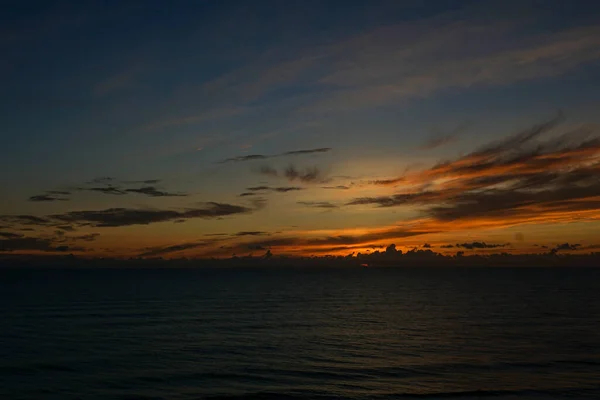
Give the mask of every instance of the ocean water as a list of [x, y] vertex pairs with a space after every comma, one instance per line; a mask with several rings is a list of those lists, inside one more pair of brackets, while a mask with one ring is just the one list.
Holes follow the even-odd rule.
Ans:
[[334, 399], [454, 398], [474, 399], [497, 398], [509, 399], [600, 398], [600, 269], [532, 268], [431, 268], [227, 269], [189, 269], [1, 270], [0, 277], [0, 399]]

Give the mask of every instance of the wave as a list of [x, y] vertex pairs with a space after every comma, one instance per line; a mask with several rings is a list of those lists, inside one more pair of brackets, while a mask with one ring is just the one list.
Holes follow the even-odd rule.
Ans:
[[[420, 393], [401, 393], [377, 396], [360, 396], [360, 398], [365, 398], [371, 400], [414, 399], [434, 399], [457, 398], [484, 398], [518, 396], [530, 396], [534, 397], [549, 396], [565, 396], [572, 397], [577, 396], [596, 395], [600, 395], [600, 386], [593, 388], [567, 388], [543, 390], [483, 390], [461, 391], [436, 392]], [[201, 397], [202, 400], [270, 400], [274, 399], [293, 400], [336, 400], [347, 398], [342, 396], [321, 395], [312, 393], [289, 393], [267, 392], [252, 393], [235, 395], [221, 395]]]

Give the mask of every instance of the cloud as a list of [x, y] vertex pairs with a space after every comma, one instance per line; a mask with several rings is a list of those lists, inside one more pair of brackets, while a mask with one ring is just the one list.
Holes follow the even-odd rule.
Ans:
[[127, 192], [119, 188], [112, 186], [109, 186], [105, 187], [100, 187], [84, 188], [80, 188], [80, 190], [94, 191], [110, 195], [123, 195], [127, 194]]
[[[254, 187], [249, 187], [245, 189], [251, 192], [262, 192], [269, 191], [283, 193], [294, 191], [304, 190], [304, 188], [295, 186], [281, 187], [258, 186]], [[246, 192], [246, 194], [242, 193], [240, 196], [244, 195], [247, 196], [254, 194], [255, 193], [250, 193]]]
[[268, 186], [255, 186], [257, 187], [252, 187], [246, 188], [247, 190], [252, 191], [266, 191], [272, 189]]
[[421, 247], [429, 249], [433, 247], [428, 243], [426, 243]]
[[302, 205], [304, 205], [309, 207], [318, 208], [329, 209], [333, 209], [338, 208], [338, 206], [332, 203], [324, 201], [319, 202], [311, 201], [300, 201], [296, 203]]
[[551, 253], [556, 253], [560, 251], [572, 251], [577, 250], [583, 246], [580, 244], [575, 244], [563, 243], [551, 249]]
[[264, 166], [259, 169], [257, 173], [271, 177], [283, 177], [291, 182], [298, 181], [304, 183], [322, 183], [327, 181], [319, 168], [315, 166], [301, 169], [291, 164], [290, 165], [281, 171], [281, 172], [270, 166]]
[[329, 152], [333, 148], [325, 147], [324, 148], [306, 149], [289, 151], [278, 154], [272, 155], [266, 155], [258, 154], [239, 156], [226, 159], [219, 162], [220, 163], [235, 162], [239, 162], [261, 160], [272, 158], [290, 156], [303, 155]]
[[[128, 180], [121, 181], [111, 177], [100, 177], [87, 182], [83, 185], [95, 184], [94, 185], [102, 184], [106, 186], [96, 186], [88, 187], [86, 186], [78, 187], [77, 190], [82, 191], [88, 191], [97, 192], [109, 195], [115, 195], [120, 196], [130, 194], [142, 194], [151, 197], [183, 197], [189, 195], [185, 193], [177, 193], [165, 191], [158, 188], [154, 185], [162, 181], [159, 179], [151, 179], [127, 181]], [[141, 185], [139, 184], [146, 185], [141, 187], [127, 187], [131, 185]], [[53, 192], [52, 190], [47, 193]]]
[[419, 149], [424, 150], [431, 150], [442, 146], [452, 142], [456, 141], [460, 134], [464, 133], [468, 126], [467, 124], [463, 124], [447, 133], [443, 134], [439, 134], [427, 140], [424, 144], [419, 147]]
[[355, 245], [359, 247], [364, 246], [367, 242], [371, 245], [380, 240], [397, 239], [405, 238], [436, 232], [414, 227], [391, 227], [393, 228], [376, 229], [362, 233], [354, 234], [341, 234], [337, 235], [312, 233], [310, 236], [298, 235], [273, 237], [268, 239], [260, 239], [249, 242], [240, 243], [237, 245], [246, 248], [249, 246], [260, 246], [263, 248], [293, 249], [295, 251], [312, 252], [316, 252], [320, 249], [341, 246], [348, 246]]
[[490, 144], [460, 158], [438, 164], [430, 168], [385, 181], [374, 181], [376, 185], [402, 187], [402, 192], [386, 196], [354, 198], [346, 205], [375, 205], [379, 207], [419, 206], [423, 215], [439, 221], [455, 221], [494, 220], [504, 222], [506, 226], [522, 223], [571, 221], [577, 219], [598, 217], [600, 206], [600, 138], [591, 128], [581, 127], [547, 139], [541, 139], [553, 130], [563, 117], [559, 116], [500, 141]]
[[52, 222], [48, 219], [41, 217], [30, 215], [0, 215], [0, 221], [7, 224], [11, 227], [16, 226], [40, 226], [51, 225]]
[[450, 244], [445, 244], [447, 245], [441, 245], [440, 248], [448, 249], [449, 248], [454, 248], [454, 245]]
[[100, 82], [93, 87], [93, 92], [95, 95], [102, 96], [109, 94], [113, 92], [121, 90], [131, 85], [136, 76], [139, 72], [139, 66], [131, 66]]
[[77, 241], [83, 241], [88, 242], [95, 241], [100, 234], [98, 233], [93, 233], [84, 235], [77, 236], [73, 236], [69, 237], [70, 240]]
[[313, 183], [322, 181], [323, 179], [321, 171], [316, 167], [309, 167], [302, 170], [297, 169], [294, 165], [290, 165], [284, 170], [283, 174], [288, 180], [293, 181], [297, 180], [304, 183]]
[[258, 194], [254, 192], [244, 192], [240, 194], [239, 193], [239, 197], [242, 197], [255, 196]]
[[125, 181], [122, 183], [129, 184], [139, 184], [152, 185], [160, 183], [162, 181], [159, 179], [149, 179], [145, 180], [129, 181]]
[[251, 155], [239, 156], [231, 158], [226, 159], [219, 162], [219, 163], [236, 162], [259, 160], [270, 158], [270, 156], [268, 156], [257, 154], [253, 154]]
[[51, 218], [64, 222], [80, 224], [89, 224], [95, 227], [117, 227], [135, 225], [144, 225], [161, 222], [181, 220], [182, 219], [203, 218], [208, 219], [252, 212], [251, 208], [223, 203], [209, 202], [202, 208], [192, 208], [181, 211], [171, 210], [149, 209], [115, 208], [93, 211], [73, 211], [62, 214], [52, 215]]
[[75, 228], [69, 225], [59, 225], [55, 227], [61, 230], [66, 231], [67, 231], [71, 232], [76, 230]]
[[[535, 33], [527, 30], [527, 25], [511, 21], [500, 21], [491, 24], [478, 21], [435, 20], [427, 30], [427, 21], [418, 21], [413, 24], [387, 26], [326, 50], [331, 53], [331, 72], [317, 82], [323, 87], [320, 98], [314, 99], [304, 112], [321, 110], [338, 111], [369, 107], [410, 99], [426, 97], [445, 89], [502, 85], [560, 75], [600, 59], [600, 27], [593, 25]], [[478, 44], [463, 46], [469, 37], [479, 37]], [[362, 52], [363, 48], [370, 48], [369, 53]]]
[[243, 236], [260, 236], [269, 235], [269, 233], [268, 232], [258, 231], [242, 231], [237, 233], [234, 235], [239, 237]]
[[20, 238], [24, 236], [25, 235], [9, 232], [0, 232], [0, 237], [9, 239]]
[[56, 195], [69, 195], [72, 193], [68, 191], [54, 190], [50, 190], [46, 192], [49, 194]]
[[194, 243], [186, 243], [182, 244], [163, 247], [155, 247], [149, 248], [138, 256], [142, 257], [151, 257], [160, 256], [172, 253], [206, 246], [212, 242], [198, 242]]
[[309, 46], [295, 50], [293, 56], [277, 57], [280, 53], [275, 49], [253, 58], [252, 63], [240, 67], [202, 86], [195, 95], [222, 99], [222, 109], [227, 109], [233, 97], [243, 104], [252, 104], [268, 97], [268, 93], [290, 93], [289, 97], [275, 96], [278, 104], [298, 95], [297, 86], [315, 88], [302, 97], [305, 107], [297, 107], [297, 113], [328, 113], [395, 104], [411, 99], [428, 97], [444, 90], [506, 85], [524, 81], [532, 81], [577, 71], [579, 67], [592, 64], [600, 58], [600, 28], [597, 24], [557, 26], [554, 20], [555, 7], [532, 7], [529, 1], [526, 5], [502, 3], [502, 11], [498, 12], [499, 7], [487, 7], [491, 12], [481, 12], [481, 7], [463, 7], [444, 14], [382, 26], [321, 44], [314, 43]]
[[339, 185], [335, 186], [323, 186], [322, 189], [339, 190], [349, 190], [350, 188], [349, 186], [343, 185]]
[[117, 180], [113, 177], [105, 176], [101, 177], [99, 177], [95, 178], [90, 181], [86, 182], [86, 184], [107, 184]]
[[67, 201], [68, 199], [51, 195], [47, 194], [49, 195], [36, 195], [29, 197], [29, 201], [36, 202], [44, 202], [63, 201]]
[[62, 246], [56, 246], [51, 239], [31, 237], [18, 237], [14, 238], [0, 239], [0, 252], [4, 252], [23, 251], [30, 250], [48, 252], [80, 251], [84, 249], [77, 247], [73, 247], [61, 245]]
[[146, 186], [144, 187], [130, 189], [126, 189], [126, 192], [137, 193], [146, 195], [152, 197], [184, 197], [188, 195], [184, 193], [171, 193], [159, 190], [153, 186]]
[[456, 244], [456, 247], [463, 248], [471, 250], [476, 249], [477, 249], [500, 248], [510, 246], [510, 243], [500, 244], [488, 244], [484, 242], [479, 242], [475, 241], [468, 243]]
[[279, 156], [300, 155], [310, 154], [317, 153], [323, 153], [328, 152], [332, 150], [333, 149], [329, 147], [325, 147], [323, 148], [308, 149], [302, 150], [298, 150], [285, 152], [279, 155]]
[[272, 177], [277, 177], [278, 175], [278, 171], [274, 168], [270, 166], [266, 165], [262, 166], [261, 166], [258, 172], [263, 175], [269, 176]]

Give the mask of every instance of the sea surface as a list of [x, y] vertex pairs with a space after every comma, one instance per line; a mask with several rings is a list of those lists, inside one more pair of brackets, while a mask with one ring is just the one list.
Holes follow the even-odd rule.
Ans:
[[0, 399], [335, 399], [438, 399], [543, 399], [578, 398], [600, 399], [600, 269], [585, 268], [411, 268], [124, 269], [0, 270]]

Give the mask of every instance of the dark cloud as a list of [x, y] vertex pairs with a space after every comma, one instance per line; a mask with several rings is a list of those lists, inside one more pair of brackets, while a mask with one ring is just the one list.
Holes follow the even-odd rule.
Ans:
[[23, 226], [34, 226], [39, 225], [43, 226], [47, 225], [51, 225], [51, 221], [48, 219], [36, 216], [30, 215], [0, 215], [0, 222], [4, 223], [9, 224], [8, 226], [12, 227], [16, 225]]
[[246, 190], [253, 191], [267, 191], [272, 189], [268, 186], [255, 186], [257, 187], [252, 187], [246, 188]]
[[556, 253], [560, 251], [572, 251], [577, 250], [583, 246], [580, 244], [575, 244], [563, 243], [551, 249], [551, 253]]
[[426, 243], [421, 247], [429, 249], [433, 247], [428, 243]]
[[28, 201], [37, 202], [44, 202], [63, 201], [67, 201], [68, 199], [49, 194], [45, 194], [41, 195], [36, 195], [29, 197]]
[[159, 183], [162, 181], [159, 179], [150, 179], [146, 180], [129, 181], [125, 181], [122, 183], [127, 184], [137, 184], [154, 185]]
[[375, 180], [369, 182], [374, 185], [390, 186], [397, 185], [406, 181], [407, 180], [403, 177], [400, 177], [391, 179]]
[[278, 175], [278, 171], [274, 168], [270, 166], [266, 165], [262, 165], [264, 166], [261, 166], [258, 172], [263, 175], [269, 176], [272, 177], [277, 177]]
[[66, 196], [71, 194], [72, 193], [68, 191], [54, 190], [50, 190], [46, 192], [53, 195], [62, 195]]
[[489, 155], [493, 156], [501, 154], [504, 155], [508, 152], [510, 152], [520, 148], [524, 145], [530, 143], [534, 139], [548, 132], [554, 128], [565, 119], [562, 113], [558, 113], [555, 117], [549, 120], [533, 126], [525, 130], [514, 135], [509, 136], [505, 139], [488, 145], [473, 153], [470, 155]]
[[261, 245], [255, 244], [251, 245], [248, 245], [247, 248], [251, 250], [267, 250], [267, 248]]
[[[158, 189], [158, 188], [154, 185], [162, 181], [159, 179], [152, 179], [128, 181], [121, 181], [111, 177], [106, 177], [102, 178], [97, 178], [91, 181], [86, 182], [84, 186], [76, 188], [81, 191], [91, 191], [111, 195], [125, 195], [131, 193], [141, 194], [153, 197], [177, 197], [188, 196], [184, 193], [174, 193]], [[102, 184], [106, 186], [96, 186], [88, 187], [89, 184]], [[148, 186], [136, 187], [129, 187], [132, 185], [140, 185], [140, 184]]]
[[343, 190], [347, 190], [351, 188], [348, 186], [342, 185], [338, 185], [336, 186], [325, 186], [321, 188], [324, 189], [330, 189]]
[[194, 243], [188, 243], [182, 244], [163, 247], [155, 247], [149, 248], [138, 256], [142, 257], [150, 257], [159, 256], [182, 251], [206, 246], [212, 242], [198, 242]]
[[20, 238], [24, 236], [24, 235], [16, 233], [8, 232], [0, 232], [0, 237], [9, 239]]
[[86, 184], [99, 184], [112, 182], [116, 180], [116, 179], [112, 177], [105, 176], [103, 177], [99, 177], [95, 178], [90, 181], [86, 182]]
[[431, 192], [426, 191], [422, 192], [418, 192], [398, 194], [390, 196], [368, 197], [356, 198], [345, 204], [348, 205], [362, 205], [375, 204], [381, 207], [390, 207], [404, 205], [421, 204], [425, 204], [439, 200], [440, 196], [439, 192], [429, 191]]
[[498, 244], [488, 244], [484, 242], [479, 242], [475, 241], [475, 242], [456, 244], [456, 247], [464, 248], [469, 250], [478, 249], [500, 248], [510, 246], [510, 243]]
[[24, 251], [28, 250], [48, 252], [75, 251], [80, 251], [84, 249], [77, 247], [71, 247], [62, 245], [60, 246], [56, 246], [51, 239], [46, 238], [26, 237], [14, 238], [0, 239], [0, 252]]
[[234, 235], [239, 237], [243, 236], [262, 236], [269, 235], [269, 233], [268, 232], [258, 231], [242, 231], [237, 233]]
[[292, 165], [290, 165], [284, 170], [283, 174], [288, 180], [293, 181], [297, 180], [304, 183], [310, 183], [319, 182], [323, 180], [321, 171], [316, 167], [308, 167], [302, 170], [299, 169]]
[[70, 231], [75, 231], [75, 228], [69, 225], [59, 225], [55, 227], [61, 230], [66, 231], [72, 232]]
[[69, 237], [70, 240], [77, 241], [83, 241], [88, 242], [95, 241], [100, 234], [96, 233], [90, 233], [92, 234], [88, 234], [77, 236], [73, 236]]
[[454, 248], [454, 245], [450, 244], [445, 244], [447, 245], [441, 245], [440, 248], [444, 248], [446, 249], [450, 248]]
[[239, 156], [234, 157], [223, 160], [218, 163], [239, 162], [261, 160], [272, 158], [289, 156], [304, 155], [318, 153], [323, 153], [328, 152], [332, 150], [332, 148], [325, 147], [327, 148], [304, 149], [300, 150], [288, 151], [283, 153], [272, 155], [266, 155], [258, 154]]
[[[270, 191], [283, 193], [293, 191], [305, 190], [303, 189], [305, 188], [292, 186], [286, 187], [277, 187], [261, 186], [258, 186], [254, 187], [249, 187], [245, 189], [251, 192], [261, 192]], [[250, 195], [251, 194], [246, 194], [246, 196]]]
[[184, 193], [171, 193], [159, 190], [153, 186], [146, 186], [146, 187], [127, 189], [126, 188], [126, 192], [142, 194], [152, 197], [184, 197], [188, 195]]
[[195, 218], [215, 218], [232, 215], [252, 212], [251, 208], [223, 203], [209, 202], [202, 208], [197, 208], [187, 209], [183, 211], [170, 210], [148, 209], [109, 208], [109, 209], [93, 211], [74, 211], [62, 214], [53, 215], [52, 218], [64, 222], [82, 224], [89, 224], [96, 227], [115, 227], [135, 225], [144, 225], [153, 223]]
[[284, 193], [286, 192], [295, 191], [304, 190], [304, 188], [298, 187], [275, 187], [270, 189], [272, 190], [272, 191]]
[[254, 196], [258, 194], [254, 192], [253, 192], [244, 192], [240, 194], [239, 197], [243, 197]]
[[255, 154], [251, 155], [239, 156], [226, 159], [219, 162], [219, 163], [236, 162], [259, 160], [270, 158], [272, 156], [267, 156], [258, 154]]
[[324, 201], [317, 202], [311, 201], [300, 201], [296, 203], [302, 205], [304, 205], [309, 207], [318, 208], [329, 209], [333, 209], [338, 208], [338, 206], [332, 203]]
[[108, 186], [106, 187], [100, 187], [84, 188], [80, 188], [80, 190], [94, 191], [110, 195], [124, 195], [128, 193], [122, 189], [112, 186]]
[[316, 153], [323, 153], [328, 152], [332, 150], [332, 148], [326, 147], [324, 148], [319, 148], [302, 150], [298, 150], [285, 152], [281, 154], [279, 155], [281, 156], [296, 155], [302, 155]]

